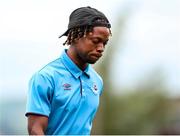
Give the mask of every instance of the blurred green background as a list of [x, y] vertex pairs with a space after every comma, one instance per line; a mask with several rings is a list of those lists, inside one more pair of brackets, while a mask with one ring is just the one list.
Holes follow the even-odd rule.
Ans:
[[[9, 1], [11, 3], [5, 2], [0, 2], [0, 15], [3, 15], [0, 27], [1, 43], [0, 84], [0, 134], [4, 135], [8, 134], [27, 134], [27, 122], [24, 115], [26, 104], [27, 87], [28, 81], [33, 73], [51, 60], [57, 57], [62, 48], [60, 45], [63, 41], [55, 39], [64, 30], [67, 25], [67, 18], [72, 10], [80, 6], [89, 5], [102, 11], [110, 18], [112, 25], [112, 36], [103, 57], [94, 67], [104, 80], [104, 91], [101, 97], [99, 109], [93, 123], [92, 134], [110, 134], [137, 135], [180, 134], [180, 73], [178, 70], [180, 66], [180, 1], [176, 0], [153, 0], [149, 1], [145, 0], [112, 0], [105, 3], [101, 0], [93, 1], [88, 0], [66, 1], [38, 1], [25, 2], [21, 0]], [[23, 17], [26, 19], [30, 17], [32, 22], [26, 21], [21, 24]], [[18, 19], [12, 17], [14, 12], [19, 14]], [[31, 17], [31, 12], [37, 13], [38, 17]], [[37, 21], [28, 29], [27, 25], [31, 24], [33, 21]], [[45, 21], [50, 21], [43, 26], [40, 25]], [[55, 19], [62, 16], [65, 21], [63, 24], [62, 18]], [[27, 18], [22, 12], [28, 13]], [[22, 4], [19, 9], [18, 6], [19, 4]], [[18, 31], [22, 32], [19, 35]]]

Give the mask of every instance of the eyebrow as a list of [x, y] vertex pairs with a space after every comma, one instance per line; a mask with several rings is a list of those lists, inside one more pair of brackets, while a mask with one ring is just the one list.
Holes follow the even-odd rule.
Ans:
[[88, 38], [93, 39], [97, 39], [101, 41], [105, 42], [109, 41], [109, 38], [104, 40], [103, 38], [99, 37], [92, 37], [94, 36]]

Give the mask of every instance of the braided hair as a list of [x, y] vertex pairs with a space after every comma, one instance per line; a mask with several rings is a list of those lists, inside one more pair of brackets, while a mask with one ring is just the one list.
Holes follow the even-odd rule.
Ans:
[[[79, 39], [83, 37], [87, 37], [86, 36], [88, 33], [93, 31], [93, 27], [97, 26], [95, 25], [84, 25], [86, 26], [81, 26], [69, 29], [68, 32], [66, 41], [62, 44], [65, 45], [71, 45], [74, 41], [75, 40]], [[106, 20], [105, 20], [101, 18], [102, 19], [98, 18], [97, 20], [97, 17], [95, 21], [94, 19], [94, 24], [100, 23], [104, 24], [108, 21]], [[110, 32], [110, 35], [112, 35], [110, 28], [108, 28]]]
[[69, 30], [68, 35], [66, 41], [62, 44], [64, 45], [68, 44], [66, 45], [71, 45], [74, 41], [74, 40], [78, 39], [82, 37], [86, 37], [86, 34], [93, 31], [91, 30], [93, 29], [92, 26], [79, 26], [81, 27], [76, 27]]

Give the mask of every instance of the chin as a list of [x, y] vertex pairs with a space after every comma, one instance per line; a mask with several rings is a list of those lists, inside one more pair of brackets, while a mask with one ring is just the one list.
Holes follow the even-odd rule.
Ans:
[[89, 64], [95, 64], [97, 62], [89, 62]]
[[89, 60], [88, 63], [90, 64], [94, 64], [98, 61], [96, 60]]

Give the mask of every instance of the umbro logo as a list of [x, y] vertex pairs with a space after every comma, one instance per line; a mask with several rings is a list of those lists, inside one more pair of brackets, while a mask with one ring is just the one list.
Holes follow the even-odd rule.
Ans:
[[71, 90], [71, 84], [66, 83], [64, 84], [63, 85], [64, 90]]

